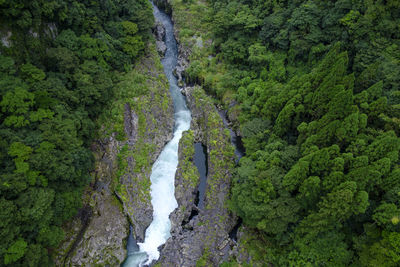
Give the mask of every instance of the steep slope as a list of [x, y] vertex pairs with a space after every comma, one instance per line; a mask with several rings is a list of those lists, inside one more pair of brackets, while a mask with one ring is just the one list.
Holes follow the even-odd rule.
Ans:
[[[82, 225], [78, 235], [76, 229], [73, 221], [70, 234], [58, 253], [59, 265], [64, 259], [66, 266], [85, 266], [95, 264], [106, 265], [117, 265], [122, 263], [126, 256], [126, 240], [129, 233], [129, 223], [133, 224], [134, 238], [139, 241], [144, 240], [144, 232], [152, 220], [152, 207], [150, 201], [150, 175], [151, 167], [164, 145], [171, 137], [173, 122], [173, 113], [169, 90], [158, 55], [153, 44], [148, 48], [149, 54], [139, 61], [133, 71], [127, 74], [130, 78], [127, 83], [120, 84], [119, 98], [113, 103], [110, 114], [116, 115], [115, 120], [111, 120], [107, 114], [104, 118], [105, 122], [101, 130], [101, 136], [93, 147], [96, 157], [95, 181], [84, 197], [84, 205], [90, 209], [86, 225]], [[132, 87], [143, 89], [143, 94], [135, 97], [130, 97]], [[120, 130], [122, 125], [123, 132], [114, 132], [115, 128]]]

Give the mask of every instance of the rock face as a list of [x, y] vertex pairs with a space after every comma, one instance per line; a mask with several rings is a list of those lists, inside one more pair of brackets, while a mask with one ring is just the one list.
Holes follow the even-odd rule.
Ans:
[[[174, 27], [174, 35], [176, 39], [178, 42], [178, 49], [179, 53], [178, 56], [177, 65], [173, 74], [177, 77], [179, 86], [183, 86], [184, 84], [184, 72], [189, 66], [189, 56], [190, 56], [192, 52], [190, 48], [189, 47], [184, 45], [179, 42], [179, 33], [178, 35], [179, 29], [176, 27]], [[170, 0], [154, 0], [154, 4], [158, 6], [160, 10], [162, 10], [167, 14], [171, 16], [171, 20], [175, 23], [173, 12], [171, 5]], [[201, 44], [202, 46], [202, 40], [201, 42], [200, 40]]]
[[156, 47], [158, 52], [161, 57], [164, 57], [167, 48], [165, 44], [165, 29], [161, 22], [156, 22], [156, 24], [154, 30], [153, 29], [156, 39]]
[[92, 193], [89, 200], [89, 204], [92, 209], [92, 215], [86, 225], [83, 225], [83, 234], [68, 258], [65, 262], [65, 266], [86, 266], [94, 264], [116, 266], [126, 258], [126, 240], [129, 233], [129, 222], [120, 205], [116, 200], [113, 193], [110, 179], [115, 171], [116, 165], [115, 166], [116, 152], [119, 144], [112, 136], [103, 143], [99, 143], [95, 145], [95, 150], [99, 152], [104, 150], [104, 154], [96, 153], [96, 180], [93, 186], [94, 191]]
[[129, 233], [128, 229], [129, 225], [127, 218], [116, 204], [113, 196], [101, 196], [97, 195], [97, 201], [94, 214], [80, 242], [71, 257], [66, 262], [66, 266], [81, 266], [90, 265], [94, 263], [103, 266], [107, 265], [114, 266], [119, 264], [126, 258], [126, 239]]
[[133, 235], [136, 240], [143, 241], [145, 230], [150, 224], [152, 220], [152, 209], [150, 195], [150, 180], [151, 168], [166, 142], [172, 138], [173, 120], [173, 107], [168, 84], [154, 46], [149, 46], [150, 54], [141, 61], [135, 68], [134, 72], [141, 75], [146, 93], [133, 99], [127, 99], [127, 103], [120, 107], [123, 114], [123, 131], [126, 137], [121, 140], [115, 132], [109, 136], [100, 138], [91, 146], [97, 162], [94, 174], [95, 179], [85, 192], [83, 201], [84, 205], [77, 217], [65, 226], [66, 238], [60, 247], [54, 254], [54, 259], [57, 266], [119, 266], [127, 256], [126, 244], [129, 233], [129, 224], [133, 226]]
[[66, 228], [67, 232], [67, 238], [59, 249], [55, 260], [57, 265], [74, 266], [89, 266], [95, 264], [106, 266], [107, 265], [113, 266], [118, 264], [124, 260], [126, 256], [125, 241], [129, 233], [129, 223], [127, 217], [123, 212], [120, 204], [115, 198], [112, 189], [112, 177], [117, 167], [115, 163], [119, 144], [114, 135], [104, 140], [94, 143], [92, 147], [96, 159], [95, 176], [95, 180], [85, 193], [84, 207], [80, 211], [77, 218], [70, 223]]
[[[197, 261], [202, 261], [208, 266], [217, 266], [229, 257], [234, 243], [229, 237], [229, 232], [233, 229], [236, 219], [227, 208], [227, 203], [232, 175], [231, 172], [234, 162], [233, 148], [229, 141], [229, 137], [213, 103], [200, 87], [189, 87], [184, 89], [187, 98], [187, 102], [192, 112], [192, 119], [191, 132], [186, 135], [192, 135], [191, 139], [185, 135], [180, 143], [179, 154], [179, 162], [175, 184], [176, 190], [175, 195], [179, 206], [170, 216], [172, 224], [171, 235], [161, 252], [160, 262], [162, 266], [195, 266]], [[195, 168], [191, 161], [193, 154], [188, 156], [188, 146], [193, 146], [193, 142], [201, 142], [207, 146], [208, 170], [204, 209], [199, 209], [194, 202], [198, 185], [198, 174], [190, 173], [190, 164]], [[197, 174], [197, 180], [192, 177]]]
[[241, 265], [247, 265], [257, 267], [265, 266], [265, 263], [256, 261], [252, 261], [252, 258], [247, 250], [247, 249], [243, 244], [249, 243], [252, 241], [249, 239], [254, 237], [250, 235], [249, 234], [248, 229], [243, 226], [239, 229], [239, 230], [237, 234], [237, 243], [234, 245], [230, 254], [234, 257], [237, 263]]

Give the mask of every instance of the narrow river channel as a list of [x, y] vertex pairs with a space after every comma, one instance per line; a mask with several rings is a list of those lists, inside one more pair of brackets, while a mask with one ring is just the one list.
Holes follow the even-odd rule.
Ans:
[[178, 163], [178, 147], [183, 131], [190, 129], [191, 118], [191, 114], [186, 105], [186, 101], [177, 84], [177, 80], [173, 73], [177, 63], [178, 51], [177, 44], [174, 35], [173, 24], [170, 17], [153, 5], [153, 12], [156, 20], [162, 23], [166, 31], [165, 43], [167, 47], [165, 56], [162, 60], [166, 77], [167, 76], [170, 86], [170, 90], [174, 105], [174, 116], [175, 122], [173, 139], [165, 146], [152, 168], [151, 178], [151, 201], [153, 208], [153, 221], [146, 231], [144, 243], [138, 243], [138, 249], [129, 248], [135, 244], [128, 244], [128, 257], [122, 266], [126, 267], [132, 267], [148, 265], [159, 258], [159, 254], [158, 247], [164, 244], [170, 236], [170, 232], [171, 224], [169, 218], [170, 213], [177, 207], [177, 203], [174, 194], [175, 189], [174, 184], [175, 174]]

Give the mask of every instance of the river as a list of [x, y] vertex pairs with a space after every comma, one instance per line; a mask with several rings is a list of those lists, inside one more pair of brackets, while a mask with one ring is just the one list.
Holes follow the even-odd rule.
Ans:
[[190, 110], [187, 108], [186, 101], [177, 84], [177, 78], [172, 74], [177, 64], [178, 50], [174, 34], [173, 24], [170, 17], [153, 5], [153, 13], [157, 21], [159, 21], [164, 25], [166, 32], [165, 43], [167, 48], [165, 56], [162, 60], [165, 74], [169, 82], [170, 90], [174, 105], [174, 117], [175, 121], [173, 138], [164, 148], [152, 168], [151, 178], [151, 201], [153, 208], [153, 221], [146, 230], [144, 243], [138, 243], [139, 250], [129, 249], [128, 243], [128, 256], [123, 265], [125, 267], [132, 267], [148, 265], [159, 258], [159, 254], [158, 247], [164, 244], [170, 236], [170, 232], [171, 224], [169, 218], [170, 213], [178, 206], [174, 195], [175, 187], [174, 185], [175, 175], [178, 163], [178, 146], [183, 132], [190, 128], [191, 118]]

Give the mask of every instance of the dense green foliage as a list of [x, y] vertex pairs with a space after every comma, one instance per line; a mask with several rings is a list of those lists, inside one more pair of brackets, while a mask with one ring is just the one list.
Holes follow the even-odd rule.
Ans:
[[[275, 260], [280, 264], [301, 265], [308, 262], [317, 265], [346, 266], [352, 263], [363, 263], [367, 255], [382, 257], [377, 261], [395, 266], [398, 261], [398, 251], [392, 249], [400, 244], [380, 245], [376, 256], [365, 251], [382, 241], [379, 236], [367, 237], [374, 232], [390, 233], [398, 236], [398, 228], [400, 180], [399, 158], [400, 140], [396, 134], [398, 125], [390, 112], [386, 97], [382, 96], [383, 83], [379, 82], [359, 93], [353, 92], [355, 79], [353, 74], [346, 75], [348, 57], [346, 52], [341, 53], [336, 45], [321, 62], [310, 73], [295, 77], [278, 89], [268, 82], [258, 82], [254, 84], [270, 95], [264, 98], [259, 111], [250, 111], [246, 118], [241, 117], [243, 134], [248, 155], [241, 161], [238, 180], [233, 190], [234, 209], [247, 224], [258, 229], [275, 241], [277, 246], [286, 248], [289, 256]], [[248, 102], [251, 97], [242, 95]], [[246, 114], [243, 108], [242, 117]]]
[[96, 1], [56, 0], [51, 1], [37, 0], [20, 0], [16, 1], [0, 1], [0, 30], [3, 40], [7, 39], [11, 45], [0, 44], [0, 227], [0, 265], [21, 266], [51, 266], [48, 253], [63, 239], [62, 223], [76, 214], [81, 202], [83, 188], [89, 183], [93, 157], [89, 148], [97, 128], [95, 121], [112, 99], [114, 85], [130, 79], [125, 73], [141, 54], [150, 35], [153, 19], [149, 2], [144, 0], [132, 0], [118, 1], [114, 0]]
[[[187, 74], [189, 81], [202, 83], [210, 93], [216, 95], [229, 110], [231, 118], [237, 118], [246, 150], [246, 157], [241, 159], [232, 193], [232, 209], [243, 219], [244, 223], [257, 231], [259, 237], [254, 243], [255, 259], [281, 266], [397, 266], [400, 262], [400, 170], [399, 165], [400, 135], [400, 27], [400, 1], [365, 1], [351, 0], [329, 1], [305, 1], [209, 0], [208, 12], [204, 12], [200, 21], [212, 31], [213, 45], [198, 52], [195, 46]], [[205, 5], [200, 2], [185, 4], [190, 11]], [[184, 36], [189, 30], [182, 29], [180, 35]]]

